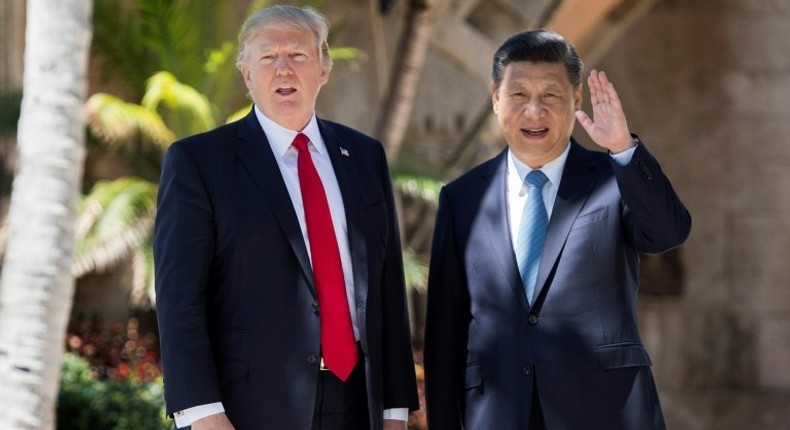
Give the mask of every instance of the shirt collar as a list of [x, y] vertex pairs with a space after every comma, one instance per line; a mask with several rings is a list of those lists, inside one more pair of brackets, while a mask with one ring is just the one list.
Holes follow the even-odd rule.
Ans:
[[317, 119], [314, 113], [306, 126], [300, 131], [291, 130], [282, 126], [265, 116], [256, 105], [254, 109], [257, 118], [273, 150], [280, 155], [284, 155], [291, 147], [293, 141], [298, 133], [302, 133], [306, 135], [316, 150], [320, 153], [325, 152], [325, 146], [317, 123]]
[[[539, 169], [545, 174], [553, 186], [558, 187], [559, 185], [570, 148], [570, 140], [564, 151], [555, 159], [547, 163]], [[524, 183], [527, 174], [533, 170], [537, 170], [531, 168], [517, 159], [512, 150], [508, 150], [508, 167], [509, 171], [515, 173], [519, 179], [520, 183]]]

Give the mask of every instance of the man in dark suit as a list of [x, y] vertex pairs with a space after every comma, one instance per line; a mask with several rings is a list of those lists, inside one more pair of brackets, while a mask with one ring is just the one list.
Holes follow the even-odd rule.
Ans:
[[418, 407], [405, 297], [401, 247], [387, 163], [381, 143], [347, 127], [315, 117], [316, 96], [329, 77], [331, 62], [326, 41], [329, 23], [314, 9], [276, 6], [254, 13], [241, 28], [238, 66], [255, 106], [244, 119], [172, 144], [163, 165], [154, 242], [157, 302], [168, 414], [173, 414], [178, 428], [191, 425], [193, 429], [404, 430], [409, 409]]
[[[666, 428], [647, 356], [636, 327], [639, 253], [659, 253], [681, 245], [690, 233], [691, 218], [644, 142], [629, 132], [617, 93], [603, 72], [592, 71], [588, 81], [593, 110], [592, 119], [580, 110], [582, 99], [582, 63], [573, 47], [558, 34], [543, 30], [516, 34], [502, 45], [494, 57], [492, 93], [493, 108], [509, 148], [446, 186], [441, 193], [431, 259], [425, 344], [425, 359], [428, 424], [431, 430], [528, 430], [543, 429], [638, 430]], [[609, 153], [587, 151], [570, 137], [576, 117], [595, 142]]]

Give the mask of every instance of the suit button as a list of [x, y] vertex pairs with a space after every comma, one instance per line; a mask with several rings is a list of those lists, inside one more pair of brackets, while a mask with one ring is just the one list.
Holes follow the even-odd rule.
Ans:
[[528, 323], [531, 325], [536, 325], [538, 322], [538, 317], [535, 315], [529, 315], [528, 319]]
[[312, 305], [312, 311], [317, 317], [319, 314], [319, 308], [318, 304], [314, 303]]
[[309, 354], [307, 358], [308, 363], [311, 364], [317, 364], [319, 361], [319, 359], [317, 355], [313, 354]]
[[522, 369], [524, 375], [531, 375], [532, 373], [532, 366], [528, 365], [524, 365]]

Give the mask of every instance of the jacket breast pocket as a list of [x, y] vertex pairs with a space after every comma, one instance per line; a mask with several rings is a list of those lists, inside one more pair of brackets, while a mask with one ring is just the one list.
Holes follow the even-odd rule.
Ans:
[[579, 215], [575, 220], [571, 228], [573, 230], [599, 222], [604, 220], [608, 218], [608, 208], [604, 206], [587, 213]]
[[642, 344], [634, 342], [624, 342], [615, 344], [602, 345], [598, 347], [597, 352], [599, 363], [601, 369], [613, 369], [629, 367], [636, 367], [651, 366], [652, 362]]

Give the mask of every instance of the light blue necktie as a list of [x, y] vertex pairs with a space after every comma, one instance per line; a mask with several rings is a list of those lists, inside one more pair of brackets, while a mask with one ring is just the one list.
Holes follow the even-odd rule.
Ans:
[[533, 297], [536, 287], [536, 279], [541, 255], [545, 240], [548, 223], [548, 217], [542, 194], [542, 189], [548, 179], [541, 170], [533, 170], [526, 177], [525, 181], [528, 186], [528, 193], [521, 219], [519, 235], [517, 239], [517, 252], [518, 264], [526, 296], [530, 304], [533, 305]]

